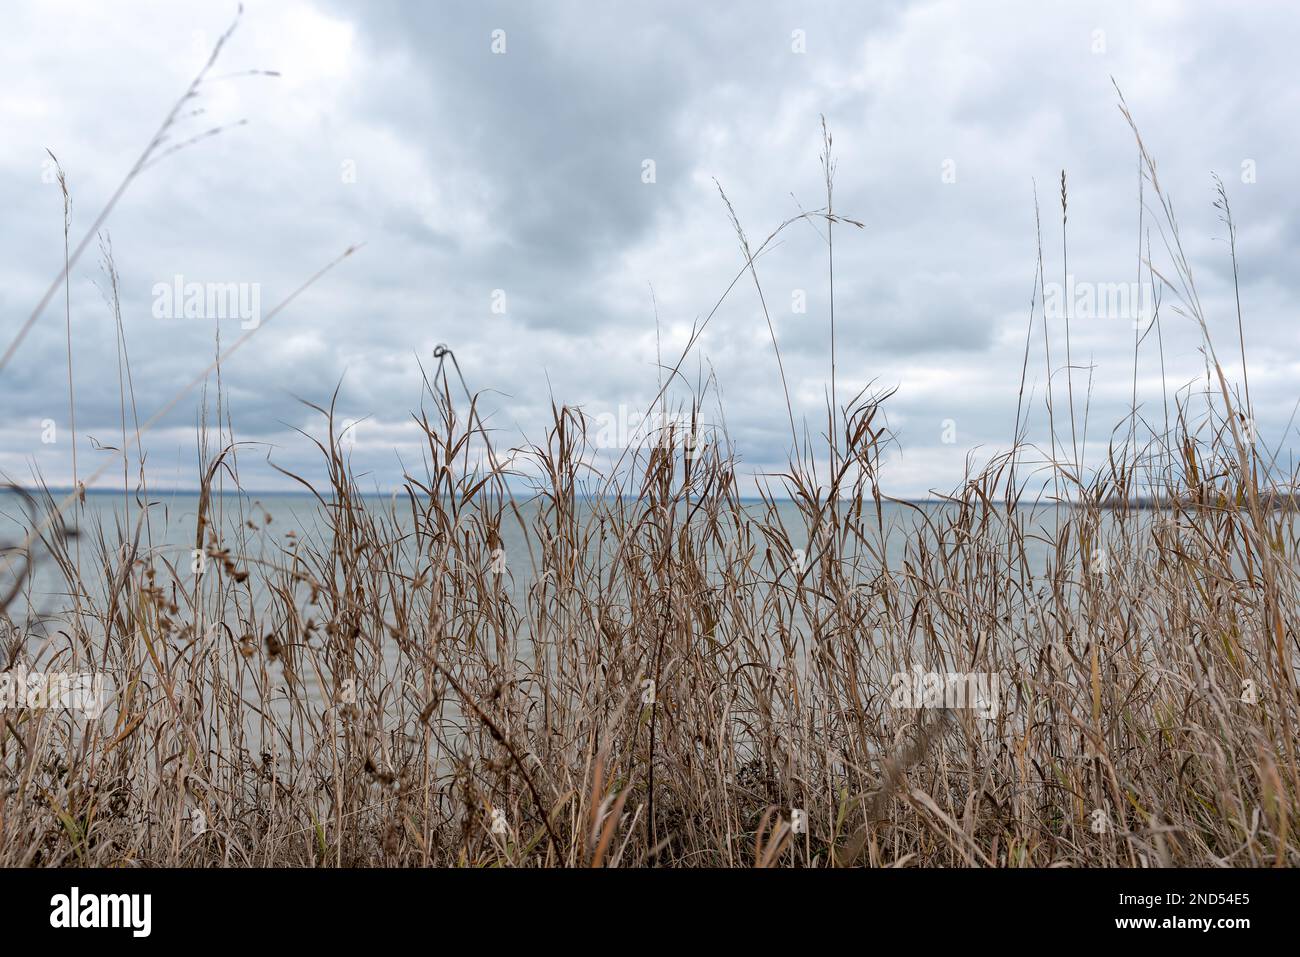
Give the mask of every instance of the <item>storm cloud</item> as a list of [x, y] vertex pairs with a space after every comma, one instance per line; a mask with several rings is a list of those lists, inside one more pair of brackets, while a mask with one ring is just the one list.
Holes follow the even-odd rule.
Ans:
[[[887, 491], [905, 496], [952, 488], [967, 463], [1011, 443], [1040, 236], [1048, 281], [1065, 283], [1059, 178], [1067, 171], [1069, 275], [1079, 283], [1133, 283], [1148, 233], [1157, 262], [1164, 252], [1152, 211], [1140, 214], [1137, 148], [1117, 105], [1120, 86], [1174, 204], [1207, 318], [1228, 375], [1240, 379], [1232, 269], [1210, 175], [1223, 177], [1235, 214], [1251, 388], [1265, 442], [1286, 447], [1300, 361], [1293, 259], [1300, 223], [1294, 180], [1300, 87], [1292, 68], [1300, 21], [1284, 4], [971, 5], [957, 2], [777, 4], [252, 2], [174, 140], [227, 127], [163, 160], [136, 180], [105, 228], [120, 278], [123, 331], [139, 417], [149, 418], [243, 332], [239, 320], [156, 315], [156, 285], [184, 281], [256, 286], [264, 312], [352, 244], [366, 244], [262, 328], [220, 371], [237, 437], [253, 443], [239, 467], [248, 488], [281, 488], [288, 481], [264, 460], [312, 475], [316, 451], [295, 429], [319, 432], [321, 422], [300, 400], [324, 403], [340, 381], [340, 416], [360, 421], [353, 460], [378, 488], [394, 487], [417, 445], [409, 416], [437, 343], [450, 345], [505, 447], [541, 437], [553, 398], [601, 415], [647, 403], [659, 384], [658, 354], [671, 361], [744, 264], [720, 185], [754, 246], [786, 219], [825, 205], [820, 116], [834, 135], [835, 211], [864, 225], [834, 229], [837, 400], [869, 387], [897, 390], [885, 406], [900, 443], [887, 468]], [[216, 4], [114, 4], [49, 3], [11, 10], [0, 68], [0, 348], [13, 338], [63, 261], [63, 208], [46, 149], [68, 173], [73, 241], [86, 230], [235, 13]], [[785, 463], [790, 434], [766, 317], [751, 280], [727, 295], [683, 368], [716, 379], [744, 470], [763, 473]], [[796, 221], [756, 264], [798, 419], [819, 431], [830, 384], [826, 225]], [[68, 484], [72, 477], [62, 293], [0, 374], [0, 470], [11, 479]], [[97, 242], [72, 271], [69, 292], [80, 470], [99, 465], [122, 431], [118, 340]], [[1091, 396], [1095, 441], [1125, 416], [1132, 386], [1133, 317], [1080, 315], [1071, 329], [1076, 391]], [[192, 488], [201, 392], [192, 392], [145, 439], [152, 481]], [[1166, 382], [1193, 388], [1205, 371], [1198, 330], [1170, 310], [1162, 324]], [[1037, 331], [1029, 360], [1030, 438], [1046, 444], [1046, 365]], [[1138, 401], [1160, 402], [1159, 353], [1144, 342]]]

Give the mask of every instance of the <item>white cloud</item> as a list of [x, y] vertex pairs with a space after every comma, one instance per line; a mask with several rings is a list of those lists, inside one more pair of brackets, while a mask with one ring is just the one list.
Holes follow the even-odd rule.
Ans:
[[[576, 4], [351, 4], [251, 2], [217, 72], [270, 68], [282, 77], [235, 77], [210, 84], [185, 135], [244, 118], [250, 122], [171, 157], [137, 182], [110, 223], [123, 285], [124, 320], [141, 411], [147, 416], [212, 359], [212, 323], [160, 325], [149, 316], [149, 287], [162, 276], [260, 283], [267, 308], [353, 241], [368, 244], [263, 331], [223, 369], [238, 433], [277, 445], [276, 459], [309, 470], [312, 449], [285, 426], [317, 427], [297, 397], [323, 402], [346, 371], [340, 404], [375, 423], [353, 452], [382, 485], [400, 480], [393, 455], [435, 343], [451, 344], [472, 387], [487, 389], [503, 447], [540, 436], [553, 398], [604, 410], [645, 400], [656, 388], [654, 291], [665, 359], [674, 360], [693, 323], [707, 315], [742, 263], [714, 178], [723, 185], [754, 245], [791, 214], [823, 204], [818, 113], [827, 114], [837, 151], [836, 209], [867, 224], [835, 231], [840, 401], [869, 383], [899, 389], [886, 408], [905, 433], [905, 454], [888, 472], [899, 496], [952, 487], [971, 447], [995, 448], [1011, 439], [1036, 251], [1033, 187], [1036, 182], [1049, 279], [1062, 272], [1058, 175], [1068, 169], [1070, 272], [1086, 282], [1129, 281], [1136, 269], [1138, 216], [1134, 143], [1116, 109], [1111, 75], [1122, 85], [1172, 195], [1224, 363], [1235, 366], [1235, 311], [1208, 171], [1224, 174], [1238, 219], [1253, 391], [1267, 442], [1281, 441], [1300, 358], [1289, 251], [1300, 234], [1291, 169], [1300, 92], [1291, 63], [1300, 28], [1287, 7], [1112, 3], [1075, 8], [1024, 2], [991, 8], [956, 2], [891, 4], [867, 14], [859, 5], [750, 5], [744, 17], [695, 3], [602, 9]], [[6, 344], [61, 263], [61, 201], [40, 176], [47, 146], [64, 162], [73, 190], [74, 230], [86, 228], [233, 12], [201, 5], [43, 3], [13, 12], [0, 80], [0, 197], [0, 337]], [[739, 451], [755, 470], [782, 464], [788, 430], [767, 327], [748, 277], [721, 306], [684, 369], [717, 373]], [[800, 222], [757, 264], [797, 405], [796, 416], [819, 426], [829, 371], [825, 242]], [[61, 311], [51, 307], [0, 380], [9, 420], [0, 431], [0, 467], [23, 479], [33, 456], [52, 483], [69, 480], [68, 445], [42, 446], [34, 422], [66, 419]], [[72, 293], [79, 427], [97, 437], [117, 421], [117, 372], [113, 329], [90, 255], [74, 269]], [[1122, 418], [1131, 384], [1132, 330], [1127, 322], [1074, 323], [1074, 362], [1095, 367], [1094, 424]], [[1168, 381], [1182, 387], [1204, 370], [1194, 328], [1170, 314], [1163, 330]], [[187, 475], [192, 446], [169, 434], [149, 449], [160, 480]], [[1029, 363], [1033, 437], [1043, 441], [1044, 349], [1036, 328]], [[284, 480], [252, 455], [242, 463], [250, 486], [279, 486]], [[1142, 400], [1160, 396], [1154, 344], [1145, 345]], [[193, 426], [197, 398], [167, 419], [172, 430]], [[960, 421], [958, 445], [942, 445], [937, 421]], [[507, 29], [508, 54], [491, 54], [490, 30]], [[506, 315], [491, 313], [492, 290], [508, 294]], [[656, 183], [640, 182], [643, 159], [656, 160]], [[791, 52], [790, 32], [805, 30], [807, 53]], [[1245, 159], [1258, 169], [1257, 183], [1239, 181]], [[807, 313], [792, 311], [793, 290], [804, 290]]]

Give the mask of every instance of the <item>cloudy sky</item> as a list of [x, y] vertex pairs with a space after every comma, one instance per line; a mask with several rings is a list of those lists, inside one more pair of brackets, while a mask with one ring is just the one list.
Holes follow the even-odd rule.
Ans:
[[[1110, 78], [1122, 88], [1174, 206], [1212, 334], [1229, 375], [1240, 377], [1231, 268], [1210, 174], [1222, 175], [1236, 216], [1250, 381], [1262, 438], [1284, 443], [1300, 370], [1300, 328], [1295, 321], [1300, 89], [1294, 70], [1300, 18], [1283, 4], [795, 3], [252, 2], [170, 142], [228, 126], [150, 167], [130, 187], [106, 225], [120, 276], [122, 321], [140, 419], [153, 415], [242, 333], [240, 318], [189, 317], [159, 301], [162, 284], [233, 284], [260, 297], [261, 315], [351, 244], [366, 244], [255, 333], [222, 369], [249, 488], [285, 487], [268, 463], [319, 476], [316, 452], [296, 428], [318, 434], [321, 422], [299, 400], [324, 403], [340, 381], [339, 416], [359, 420], [352, 456], [369, 484], [390, 489], [419, 454], [410, 414], [437, 343], [450, 345], [505, 448], [542, 437], [553, 399], [609, 420], [635, 418], [658, 391], [657, 349], [671, 363], [744, 264], [719, 183], [754, 246], [787, 218], [824, 206], [820, 115], [834, 135], [836, 211], [866, 225], [834, 231], [839, 402], [867, 387], [898, 390], [884, 407], [899, 443], [886, 468], [886, 491], [903, 496], [953, 488], [967, 466], [1010, 444], [1037, 258], [1034, 196], [1037, 185], [1047, 278], [1064, 286], [1059, 175], [1068, 171], [1068, 267], [1077, 288], [1136, 281], [1139, 219], [1137, 154]], [[63, 263], [63, 205], [45, 150], [61, 161], [72, 196], [72, 243], [83, 235], [235, 15], [234, 3], [54, 2], [8, 8], [0, 81], [0, 349], [10, 344]], [[727, 294], [682, 367], [691, 384], [714, 376], [705, 416], [725, 419], [747, 475], [782, 466], [791, 434], [767, 321], [752, 279]], [[11, 479], [67, 484], [72, 475], [62, 290], [0, 373], [0, 470]], [[798, 423], [820, 431], [830, 382], [826, 228], [799, 221], [756, 263]], [[118, 344], [97, 242], [73, 268], [69, 290], [80, 475], [99, 467], [120, 440]], [[1095, 457], [1126, 410], [1132, 386], [1133, 316], [1080, 307], [1071, 318], [1076, 400], [1092, 386], [1089, 450]], [[192, 391], [145, 438], [151, 480], [160, 487], [193, 487], [199, 394]], [[1169, 388], [1198, 387], [1200, 335], [1166, 295], [1161, 326]], [[1029, 360], [1030, 440], [1047, 443], [1041, 315]], [[1160, 417], [1160, 357], [1152, 337], [1142, 344], [1139, 395], [1148, 418]], [[1061, 320], [1049, 316], [1058, 396], [1066, 390]], [[1157, 269], [1169, 261], [1152, 229]], [[112, 467], [96, 484], [121, 482]]]

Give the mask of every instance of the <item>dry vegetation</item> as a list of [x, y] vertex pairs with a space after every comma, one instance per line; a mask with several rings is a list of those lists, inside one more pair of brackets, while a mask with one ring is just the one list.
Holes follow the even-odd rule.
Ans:
[[[1047, 449], [1027, 443], [1028, 405], [1017, 418], [1015, 447], [967, 480], [942, 508], [890, 504], [877, 479], [888, 436], [877, 394], [828, 410], [822, 439], [797, 436], [788, 471], [761, 502], [743, 501], [727, 436], [674, 429], [597, 473], [582, 412], [560, 406], [540, 443], [499, 456], [449, 353], [440, 354], [416, 419], [427, 439], [426, 466], [393, 501], [360, 496], [329, 407], [321, 410], [321, 534], [271, 539], [249, 502], [214, 494], [237, 479], [233, 438], [218, 406], [200, 467], [204, 498], [193, 540], [207, 560], [197, 576], [185, 555], [150, 547], [153, 519], [142, 477], [123, 501], [124, 526], [72, 536], [81, 502], [33, 499], [33, 541], [11, 544], [1, 599], [15, 616], [0, 662], [11, 669], [40, 643], [46, 668], [109, 673], [116, 695], [101, 721], [57, 710], [4, 712], [0, 738], [0, 865], [461, 866], [1271, 866], [1297, 863], [1296, 622], [1300, 601], [1294, 516], [1269, 454], [1254, 441], [1249, 405], [1221, 373], [1169, 205], [1139, 139], [1169, 268], [1144, 267], [1205, 335], [1206, 393], [1173, 398], [1152, 422], [1138, 410], [1116, 429], [1104, 467], [1085, 471], [1067, 448], [1086, 414], [1058, 382]], [[911, 669], [1004, 675], [1000, 711], [989, 721], [965, 709], [891, 707], [889, 676]], [[39, 626], [17, 613], [30, 561], [49, 561], [66, 579], [68, 606]], [[1052, 340], [1062, 335], [1031, 309], [1025, 355]], [[828, 137], [826, 208], [803, 216], [834, 230]], [[757, 255], [740, 231], [745, 281], [758, 286]], [[527, 555], [499, 552], [509, 525], [525, 533]], [[792, 808], [807, 811], [807, 833], [791, 833]], [[533, 476], [535, 494], [510, 493], [518, 475]], [[912, 509], [904, 524], [882, 518], [888, 507]]]

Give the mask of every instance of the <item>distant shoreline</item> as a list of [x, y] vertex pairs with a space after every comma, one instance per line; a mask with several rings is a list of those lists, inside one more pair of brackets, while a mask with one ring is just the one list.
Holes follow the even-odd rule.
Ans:
[[[242, 497], [250, 499], [276, 498], [293, 499], [311, 499], [315, 497], [309, 492], [297, 490], [238, 490], [234, 491], [211, 491], [210, 496], [224, 498]], [[1152, 510], [1164, 504], [1149, 496], [1124, 502], [1101, 503], [1098, 507], [1107, 511], [1123, 509], [1136, 510]], [[958, 505], [953, 500], [938, 498], [902, 498], [885, 496], [885, 504], [925, 506]], [[38, 495], [47, 491], [56, 497], [68, 495], [74, 490], [70, 487], [51, 487], [47, 489], [24, 487], [18, 490], [11, 486], [0, 486], [0, 495], [24, 493]], [[1300, 511], [1300, 495], [1280, 495], [1267, 506], [1271, 510], [1282, 510]], [[166, 488], [149, 490], [148, 495], [150, 499], [180, 496], [198, 496], [199, 489]], [[125, 494], [136, 494], [118, 489], [90, 488], [85, 490], [86, 497], [120, 497]], [[1030, 502], [1034, 508], [1045, 508], [1054, 505], [1065, 508], [1079, 508], [1080, 502], [1055, 502], [1045, 499]], [[359, 497], [365, 499], [389, 499], [403, 491], [399, 489], [387, 492], [359, 492]], [[741, 502], [755, 502], [770, 501], [781, 503], [796, 501], [786, 497], [767, 499], [757, 496], [739, 496]], [[599, 501], [607, 496], [576, 495], [577, 499], [583, 501]], [[1001, 506], [1008, 503], [1003, 499], [989, 499], [990, 504]]]

